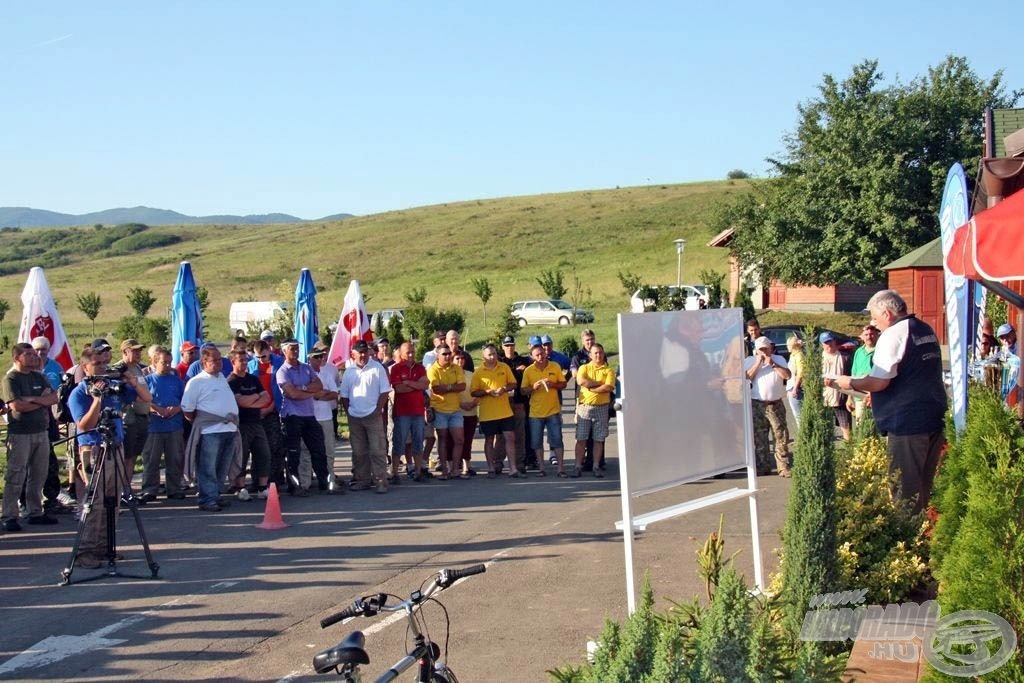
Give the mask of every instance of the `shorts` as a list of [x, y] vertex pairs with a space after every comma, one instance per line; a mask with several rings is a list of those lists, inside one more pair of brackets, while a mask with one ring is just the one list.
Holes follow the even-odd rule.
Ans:
[[504, 432], [515, 432], [515, 426], [514, 417], [509, 417], [495, 420], [491, 420], [479, 423], [480, 432], [485, 436], [494, 436]]
[[453, 413], [447, 413], [435, 410], [434, 428], [437, 430], [443, 430], [455, 428], [461, 429], [463, 426], [463, 415], [461, 411], [457, 411]]
[[833, 407], [837, 424], [842, 429], [847, 430], [851, 428], [851, 416], [850, 411], [845, 407], [845, 400], [842, 405]]
[[576, 431], [575, 436], [577, 441], [585, 441], [591, 438], [595, 441], [602, 442], [607, 439], [609, 428], [609, 404], [595, 405], [578, 404], [576, 410]]
[[543, 435], [546, 427], [548, 434], [548, 439], [549, 449], [563, 449], [562, 428], [561, 414], [556, 413], [555, 414], [542, 418], [529, 417], [531, 449], [538, 450], [542, 448], [543, 444]]

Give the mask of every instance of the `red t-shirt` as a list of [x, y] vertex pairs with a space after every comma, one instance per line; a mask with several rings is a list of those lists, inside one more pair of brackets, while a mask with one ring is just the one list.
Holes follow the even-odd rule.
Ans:
[[[424, 391], [399, 392], [395, 391], [393, 410], [393, 416], [408, 416], [423, 415], [425, 408]], [[424, 366], [417, 362], [411, 368], [405, 363], [399, 362], [391, 366], [389, 373], [389, 379], [393, 387], [405, 380], [416, 381], [427, 376]]]
[[269, 362], [264, 363], [260, 362], [258, 365], [258, 378], [264, 390], [270, 398], [267, 404], [260, 407], [263, 408], [273, 404], [272, 380], [274, 379], [274, 374], [272, 370], [272, 364]]

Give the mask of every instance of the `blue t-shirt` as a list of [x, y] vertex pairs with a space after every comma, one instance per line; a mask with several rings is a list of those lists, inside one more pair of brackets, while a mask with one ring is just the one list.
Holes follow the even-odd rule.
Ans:
[[[201, 365], [201, 360], [197, 360], [190, 364], [186, 372], [186, 381], [203, 372]], [[224, 356], [222, 358], [222, 373], [225, 378], [231, 374], [233, 370], [232, 364], [228, 357]]]
[[[176, 370], [164, 375], [152, 373], [144, 377], [152, 397], [152, 404], [164, 408], [175, 406], [180, 406], [185, 384], [180, 378]], [[183, 414], [179, 412], [169, 418], [163, 418], [151, 412], [148, 431], [152, 433], [168, 433], [183, 429]]]
[[[319, 378], [310, 365], [300, 362], [295, 365], [291, 365], [286, 362], [276, 371], [276, 383], [280, 387], [288, 383], [300, 389], [312, 382], [314, 378]], [[296, 400], [283, 396], [282, 400], [281, 417], [287, 417], [292, 416], [315, 417], [314, 398], [309, 398]]]
[[[112, 421], [115, 427], [117, 440], [120, 445], [124, 439], [124, 431], [121, 413], [125, 404], [135, 401], [137, 394], [134, 388], [122, 382], [123, 394], [109, 394], [103, 397], [102, 408], [113, 410], [116, 416]], [[69, 396], [68, 404], [73, 419], [77, 424], [92, 406], [93, 398], [88, 392], [85, 380], [77, 384]], [[91, 431], [77, 436], [78, 445], [96, 445], [102, 443], [102, 435], [97, 431]]]

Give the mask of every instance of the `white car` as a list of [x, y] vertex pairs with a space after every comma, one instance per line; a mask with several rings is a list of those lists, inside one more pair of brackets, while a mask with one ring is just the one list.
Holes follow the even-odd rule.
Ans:
[[577, 323], [589, 323], [594, 321], [593, 313], [581, 308], [573, 309], [572, 305], [560, 299], [546, 299], [544, 300], [530, 300], [514, 302], [511, 308], [510, 316], [517, 321], [520, 327], [524, 327], [529, 324], [552, 325], [568, 325], [575, 321]]
[[[686, 297], [684, 305], [684, 310], [699, 310], [703, 308], [707, 308], [709, 299], [705, 285], [682, 285], [682, 289]], [[649, 307], [653, 307], [656, 303], [651, 299], [641, 299], [640, 294], [641, 290], [638, 289], [630, 298], [630, 311], [636, 313], [642, 313]], [[678, 288], [672, 284], [667, 287], [671, 295], [675, 294]]]
[[388, 323], [392, 317], [397, 316], [400, 321], [404, 322], [404, 316], [403, 309], [382, 309], [372, 314], [370, 322], [370, 331], [376, 330], [378, 319], [381, 319], [382, 327], [386, 330]]

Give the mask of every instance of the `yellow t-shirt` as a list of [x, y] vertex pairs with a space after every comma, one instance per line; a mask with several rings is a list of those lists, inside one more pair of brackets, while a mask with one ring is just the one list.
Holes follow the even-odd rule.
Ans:
[[[530, 393], [530, 403], [529, 416], [539, 418], [547, 417], [559, 413], [561, 408], [558, 391], [554, 389], [546, 391], [542, 389]], [[529, 387], [536, 382], [546, 378], [553, 382], [565, 382], [564, 374], [557, 364], [549, 361], [543, 370], [534, 363], [525, 369], [520, 387]]]
[[[489, 391], [515, 384], [515, 379], [511, 369], [505, 363], [497, 362], [495, 369], [489, 369], [484, 365], [477, 368], [473, 374], [472, 380], [471, 391], [485, 390]], [[513, 413], [510, 403], [510, 394], [506, 393], [498, 397], [487, 395], [480, 398], [479, 411], [479, 418], [481, 422], [492, 421], [512, 417]]]
[[[592, 361], [580, 366], [577, 372], [577, 383], [581, 379], [592, 380], [615, 387], [615, 372], [607, 362], [601, 367], [596, 366]], [[604, 405], [610, 402], [611, 393], [596, 393], [585, 387], [579, 385], [578, 400], [579, 404], [594, 406]]]
[[[465, 377], [463, 369], [453, 363], [443, 368], [436, 362], [428, 367], [427, 374], [430, 388], [451, 384], [454, 385], [465, 382]], [[441, 394], [436, 394], [432, 391], [430, 395], [430, 406], [438, 411], [446, 413], [460, 412], [460, 392], [452, 392]]]

